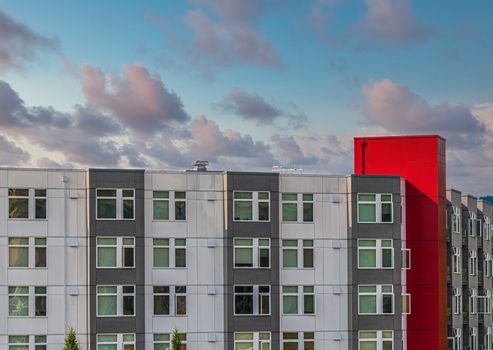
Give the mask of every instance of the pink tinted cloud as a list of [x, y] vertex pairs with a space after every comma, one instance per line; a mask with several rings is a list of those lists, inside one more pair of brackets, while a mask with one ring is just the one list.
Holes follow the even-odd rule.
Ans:
[[81, 84], [84, 95], [88, 103], [92, 108], [110, 114], [131, 130], [144, 134], [152, 134], [166, 130], [173, 125], [187, 122], [190, 118], [184, 109], [181, 99], [173, 92], [166, 88], [159, 75], [150, 75], [145, 67], [138, 65], [124, 65], [124, 76], [112, 75], [106, 75], [98, 68], [84, 64], [81, 68]]

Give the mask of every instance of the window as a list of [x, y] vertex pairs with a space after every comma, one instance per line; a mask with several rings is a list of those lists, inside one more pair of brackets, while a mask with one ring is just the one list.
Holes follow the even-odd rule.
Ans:
[[475, 276], [477, 273], [478, 264], [477, 259], [477, 251], [475, 250], [469, 250], [469, 273], [471, 276]]
[[135, 350], [135, 334], [97, 334], [97, 350]]
[[9, 316], [29, 316], [29, 287], [25, 286], [8, 286], [9, 296]]
[[[37, 286], [33, 287], [25, 286], [8, 286], [9, 300], [9, 316], [16, 317], [43, 317], [47, 316], [47, 310], [46, 306], [47, 300], [46, 292], [47, 288], [44, 286]], [[30, 302], [30, 297], [32, 301]]]
[[47, 298], [46, 293], [46, 287], [34, 287], [35, 291], [35, 316], [41, 317], [46, 316], [46, 310], [47, 312], [46, 303]]
[[15, 188], [8, 188], [9, 202], [9, 218], [18, 219], [46, 219], [46, 189], [37, 189]]
[[269, 221], [270, 193], [268, 192], [239, 192], [235, 191], [233, 194], [234, 204], [234, 221]]
[[97, 237], [96, 241], [97, 243], [97, 268], [133, 268], [134, 266], [135, 237]]
[[488, 350], [493, 348], [493, 334], [492, 327], [487, 327], [486, 334], [485, 332], [484, 339], [484, 348]]
[[359, 299], [359, 314], [369, 314], [367, 315], [376, 314], [394, 314], [394, 302], [393, 285], [358, 285]]
[[135, 294], [135, 286], [96, 286], [97, 294], [97, 317], [123, 316], [134, 316]]
[[20, 335], [22, 336], [16, 335], [18, 336], [9, 336], [8, 339], [8, 344], [9, 350], [29, 350], [29, 336], [27, 335]]
[[8, 241], [9, 245], [9, 267], [29, 268], [29, 238], [21, 238], [9, 237]]
[[234, 303], [235, 315], [270, 315], [270, 286], [258, 286], [234, 286]]
[[313, 240], [282, 240], [282, 246], [283, 268], [314, 268], [314, 244]]
[[170, 350], [171, 346], [170, 341], [170, 335], [168, 334], [154, 334], [153, 337], [153, 350]]
[[477, 304], [478, 304], [477, 308], [478, 313], [485, 314], [490, 314], [492, 310], [491, 309], [491, 291], [487, 290], [485, 296], [478, 296], [477, 299]]
[[492, 277], [492, 258], [491, 253], [485, 253], [484, 268], [484, 273], [485, 277]]
[[453, 273], [460, 274], [461, 274], [462, 270], [461, 257], [461, 248], [457, 247], [452, 247], [453, 251], [452, 261]]
[[401, 249], [401, 268], [404, 269], [411, 269], [411, 250], [406, 248], [402, 248], [404, 249]]
[[393, 350], [393, 331], [359, 331], [358, 337], [359, 343], [359, 350]]
[[358, 223], [393, 223], [393, 211], [392, 194], [358, 194]]
[[389, 268], [393, 268], [393, 241], [388, 239], [373, 239], [369, 240], [365, 239], [359, 239], [358, 242], [358, 268], [363, 269]]
[[270, 332], [238, 332], [234, 334], [234, 350], [270, 350]]
[[176, 221], [186, 221], [186, 191], [153, 191], [153, 220], [158, 221], [169, 221], [171, 217]]
[[454, 314], [458, 315], [462, 313], [462, 288], [454, 288], [453, 291], [453, 310]]
[[475, 236], [480, 234], [477, 229], [478, 228], [477, 221], [477, 216], [475, 212], [469, 212], [468, 228], [468, 232], [470, 236]]
[[454, 233], [460, 234], [461, 232], [461, 209], [458, 207], [453, 207], [452, 222], [452, 228]]
[[453, 330], [453, 350], [462, 350], [462, 341], [461, 336], [462, 330], [461, 328], [457, 328]]
[[402, 314], [407, 315], [411, 314], [411, 295], [409, 294], [402, 294]]
[[170, 286], [153, 286], [154, 298], [154, 315], [170, 315]]
[[283, 307], [283, 314], [288, 315], [296, 315], [298, 314], [311, 315], [315, 314], [315, 299], [314, 286], [282, 286], [283, 297], [282, 301]]
[[282, 350], [314, 350], [314, 332], [283, 332], [282, 335]]
[[187, 307], [186, 286], [175, 286], [175, 310], [176, 315], [186, 315]]
[[135, 191], [132, 189], [96, 189], [96, 198], [97, 204], [96, 208], [97, 214], [97, 219], [116, 220], [133, 220], [135, 215], [134, 200], [135, 202]]
[[254, 238], [234, 238], [234, 268], [270, 268], [270, 239]]
[[283, 193], [281, 197], [282, 199], [282, 221], [287, 222], [313, 222], [313, 204], [314, 200], [313, 198], [313, 194], [291, 193]]
[[470, 335], [469, 337], [470, 341], [470, 350], [478, 350], [478, 340], [477, 329], [476, 327], [472, 327], [471, 329], [470, 327]]
[[47, 242], [46, 238], [35, 238], [35, 268], [44, 268], [46, 267], [47, 255], [46, 257]]
[[[186, 257], [186, 239], [172, 239], [155, 238], [153, 241], [153, 268], [185, 268], [187, 260]], [[172, 265], [169, 265], [171, 261]]]
[[[182, 316], [187, 314], [187, 286], [153, 286], [154, 298], [154, 315], [169, 315]], [[174, 300], [174, 304], [170, 304], [170, 300]]]
[[491, 217], [485, 216], [484, 219], [484, 226], [483, 230], [484, 232], [485, 238], [487, 241], [491, 241], [492, 235], [492, 228]]
[[35, 337], [34, 335], [35, 343], [35, 349], [33, 350], [46, 350], [47, 348], [47, 338], [46, 336], [36, 335]]
[[472, 314], [477, 314], [478, 308], [478, 304], [477, 300], [478, 298], [477, 289], [473, 288], [471, 290], [470, 288], [469, 307], [469, 312]]

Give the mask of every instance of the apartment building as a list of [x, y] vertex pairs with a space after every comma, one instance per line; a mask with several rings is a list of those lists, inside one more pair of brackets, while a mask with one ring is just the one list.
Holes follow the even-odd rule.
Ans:
[[178, 329], [183, 349], [205, 350], [295, 350], [332, 349], [340, 350], [463, 349], [492, 349], [491, 281], [491, 206], [486, 202], [445, 187], [445, 141], [438, 136], [355, 139], [355, 174], [346, 176], [197, 170], [184, 172], [113, 169], [65, 170], [1, 168], [0, 176], [0, 350], [60, 350], [68, 327], [75, 327], [83, 350], [170, 350], [171, 332]]

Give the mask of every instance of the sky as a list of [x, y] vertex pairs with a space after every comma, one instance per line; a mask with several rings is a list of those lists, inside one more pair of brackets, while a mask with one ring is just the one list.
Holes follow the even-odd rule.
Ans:
[[493, 1], [321, 0], [212, 0], [126, 1], [0, 0], [0, 164], [4, 166], [77, 168], [98, 167], [124, 167], [173, 170], [191, 169], [195, 160], [206, 159], [213, 170], [271, 171], [273, 166], [302, 169], [304, 173], [349, 174], [353, 171], [353, 137], [366, 135], [439, 134], [447, 139], [447, 186], [476, 195], [492, 194], [493, 155]]

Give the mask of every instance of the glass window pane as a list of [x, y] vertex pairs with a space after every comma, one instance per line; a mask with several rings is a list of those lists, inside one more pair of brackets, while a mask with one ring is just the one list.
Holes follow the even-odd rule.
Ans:
[[283, 193], [282, 196], [282, 200], [285, 201], [297, 201], [297, 194], [295, 193]]
[[375, 201], [376, 199], [376, 195], [374, 194], [358, 194], [358, 201]]
[[358, 242], [358, 246], [363, 247], [376, 247], [376, 240], [359, 240]]
[[295, 203], [283, 203], [282, 206], [283, 210], [282, 215], [283, 213], [283, 221], [297, 221], [297, 204]]
[[269, 202], [260, 202], [258, 205], [259, 217], [259, 221], [268, 221], [269, 219]]
[[181, 295], [176, 297], [176, 304], [177, 302], [176, 309], [176, 314], [179, 315], [186, 315], [186, 308], [187, 310], [186, 303], [186, 296]]
[[117, 350], [117, 345], [115, 344], [98, 344], [98, 350]]
[[175, 191], [175, 199], [185, 199], [186, 197], [186, 192], [181, 191], [177, 191], [176, 193]]
[[129, 198], [135, 197], [134, 196], [134, 190], [130, 189], [126, 189], [128, 190], [122, 190], [122, 197]]
[[28, 267], [29, 265], [28, 260], [29, 254], [28, 247], [9, 247], [9, 267]]
[[37, 198], [36, 200], [35, 198], [35, 218], [38, 219], [46, 219], [46, 199], [41, 199]]
[[133, 267], [134, 265], [134, 248], [132, 247], [125, 247], [123, 250], [123, 259], [124, 259], [123, 263], [123, 267]]
[[383, 313], [385, 313], [389, 314], [393, 313], [393, 296], [391, 295], [384, 295], [383, 298]]
[[115, 219], [116, 217], [116, 199], [98, 199], [97, 202], [97, 210], [98, 218], [107, 219]]
[[123, 314], [126, 315], [134, 315], [134, 299], [135, 299], [133, 295], [127, 295], [123, 296]]
[[269, 267], [270, 263], [270, 253], [269, 249], [260, 249], [259, 256], [259, 266], [262, 267]]
[[253, 295], [235, 295], [235, 314], [253, 314]]
[[362, 222], [376, 222], [376, 205], [374, 204], [360, 204], [358, 205], [359, 211], [359, 221]]
[[123, 200], [123, 218], [126, 219], [134, 219], [134, 200], [125, 200], [127, 199]]
[[306, 268], [313, 268], [314, 266], [314, 259], [313, 254], [314, 256], [314, 250], [310, 248], [311, 249], [303, 249], [303, 267]]
[[234, 208], [235, 220], [251, 220], [253, 219], [252, 202], [248, 201], [235, 201], [234, 204]]
[[100, 197], [116, 197], [116, 190], [112, 189], [98, 189], [97, 192], [97, 196]]
[[288, 268], [295, 268], [298, 266], [297, 259], [298, 252], [294, 249], [283, 249], [283, 267]]
[[182, 248], [176, 248], [175, 251], [175, 267], [186, 267], [186, 249]]
[[393, 350], [392, 341], [383, 341], [382, 343], [383, 345], [382, 350]]
[[269, 198], [269, 192], [259, 192], [258, 195], [258, 199], [261, 200], [268, 200]]
[[360, 269], [361, 268], [376, 268], [376, 250], [366, 250], [360, 249], [359, 252], [358, 261]]
[[297, 247], [297, 240], [283, 240], [282, 244], [284, 248], [285, 247]]
[[179, 201], [175, 202], [175, 220], [186, 220], [186, 202], [184, 201]]
[[105, 295], [103, 296], [98, 296], [98, 315], [105, 316], [117, 315], [117, 299], [116, 295], [114, 296], [109, 296]]
[[392, 200], [392, 195], [388, 195], [382, 194], [381, 197], [381, 201], [384, 202], [391, 202]]
[[115, 267], [117, 266], [116, 255], [116, 247], [100, 246], [97, 249], [97, 259], [98, 267]]
[[382, 222], [392, 222], [392, 204], [390, 203], [382, 203]]
[[154, 201], [153, 202], [153, 216], [154, 220], [169, 220], [169, 201], [161, 200], [156, 200]]
[[253, 248], [235, 248], [235, 266], [238, 267], [253, 267]]
[[154, 298], [154, 314], [157, 315], [169, 315], [169, 295], [155, 295]]
[[303, 203], [303, 221], [306, 222], [313, 222], [313, 203]]
[[153, 198], [164, 198], [168, 199], [169, 197], [169, 191], [153, 191]]
[[384, 267], [389, 268], [393, 266], [392, 261], [392, 250], [390, 249], [383, 249], [382, 252], [382, 267]]
[[359, 300], [360, 304], [359, 306], [360, 314], [366, 314], [368, 313], [373, 314], [377, 312], [376, 303], [376, 296], [362, 295], [360, 295]]
[[14, 188], [9, 188], [8, 191], [8, 195], [11, 196], [25, 196], [25, 197], [29, 195], [29, 191], [28, 189]]
[[315, 296], [313, 295], [305, 295], [304, 298], [304, 313], [307, 314], [313, 314], [315, 310]]
[[9, 198], [9, 218], [28, 218], [28, 199], [26, 198]]
[[313, 201], [313, 194], [303, 194], [303, 201]]
[[365, 342], [360, 342], [360, 350], [377, 350], [377, 342], [375, 341], [363, 341]]
[[157, 248], [155, 247], [153, 251], [154, 251], [153, 256], [153, 266], [156, 267], [169, 267], [169, 248]]
[[35, 316], [46, 316], [46, 296], [36, 296], [35, 299]]
[[234, 195], [234, 199], [252, 199], [253, 197], [252, 192], [235, 192]]
[[298, 297], [296, 296], [283, 296], [283, 313], [286, 314], [297, 314], [298, 312]]
[[26, 294], [26, 296], [9, 296], [9, 316], [28, 316], [29, 312], [29, 298]]

